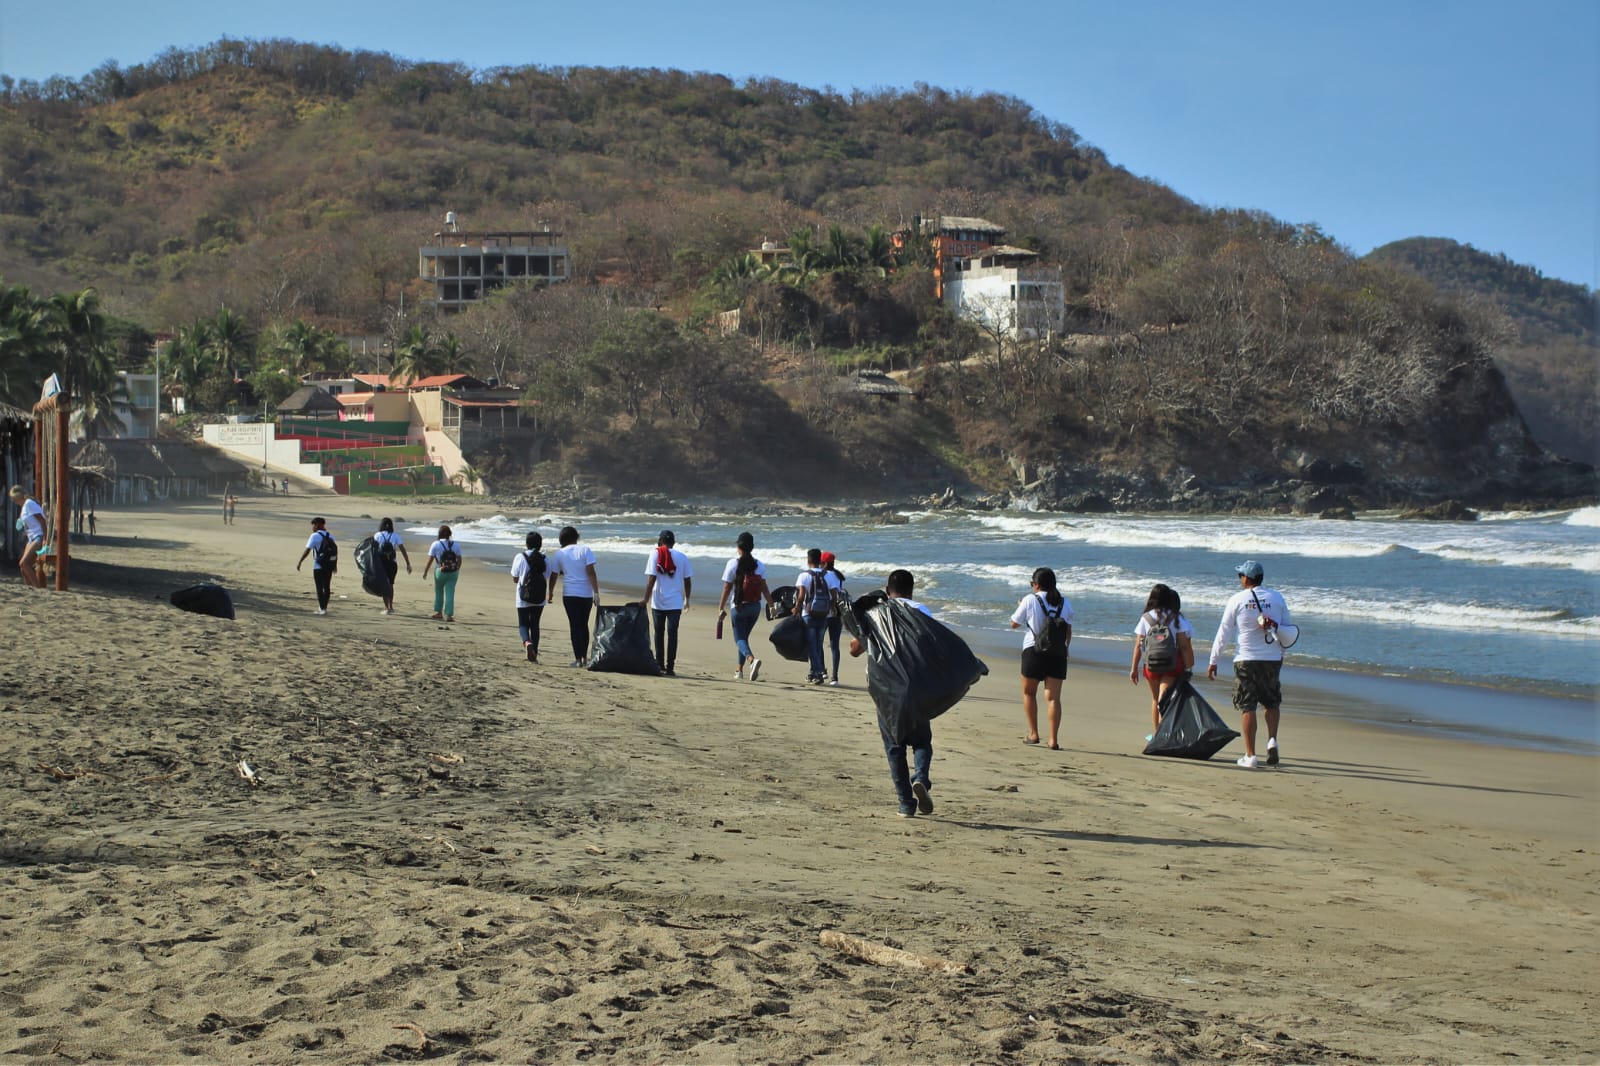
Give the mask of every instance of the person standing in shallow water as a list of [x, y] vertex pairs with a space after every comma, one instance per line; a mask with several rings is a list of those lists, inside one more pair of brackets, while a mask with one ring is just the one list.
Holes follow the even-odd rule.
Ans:
[[[1037, 691], [1041, 683], [1045, 686], [1046, 694], [1050, 750], [1059, 750], [1059, 730], [1062, 719], [1061, 690], [1067, 672], [1073, 615], [1071, 604], [1058, 592], [1055, 572], [1042, 566], [1033, 573], [1030, 594], [1022, 599], [1010, 620], [1010, 628], [1025, 628], [1021, 665], [1023, 706], [1027, 728], [1026, 744], [1041, 743], [1038, 725]], [[1038, 638], [1054, 618], [1066, 623], [1066, 642], [1058, 649], [1040, 650]]]
[[574, 659], [570, 666], [581, 667], [587, 662], [590, 641], [589, 620], [591, 611], [599, 606], [599, 587], [594, 553], [579, 542], [580, 536], [575, 527], [568, 525], [561, 529], [558, 536], [560, 547], [549, 558], [549, 583], [546, 601], [554, 601], [558, 578], [562, 586], [562, 602], [567, 616]]
[[762, 664], [749, 645], [749, 637], [761, 613], [763, 603], [770, 605], [771, 597], [766, 581], [764, 564], [753, 555], [754, 537], [746, 530], [736, 540], [737, 555], [729, 561], [723, 572], [723, 589], [719, 602], [719, 618], [727, 614], [730, 601], [732, 605], [732, 626], [738, 661], [734, 680], [758, 681]]

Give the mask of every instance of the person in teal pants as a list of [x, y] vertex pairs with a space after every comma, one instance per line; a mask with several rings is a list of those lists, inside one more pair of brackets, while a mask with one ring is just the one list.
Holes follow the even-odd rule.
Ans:
[[426, 580], [430, 569], [434, 569], [434, 609], [431, 619], [454, 622], [454, 596], [461, 563], [461, 555], [457, 543], [453, 541], [450, 526], [442, 525], [438, 529], [437, 540], [429, 547], [427, 560], [421, 576]]

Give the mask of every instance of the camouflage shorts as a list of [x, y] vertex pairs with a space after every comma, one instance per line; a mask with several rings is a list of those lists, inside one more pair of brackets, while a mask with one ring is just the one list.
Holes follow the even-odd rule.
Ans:
[[1280, 681], [1281, 661], [1239, 661], [1234, 663], [1236, 686], [1233, 698], [1233, 705], [1241, 711], [1254, 712], [1258, 705], [1270, 709], [1278, 709], [1281, 705], [1281, 694]]

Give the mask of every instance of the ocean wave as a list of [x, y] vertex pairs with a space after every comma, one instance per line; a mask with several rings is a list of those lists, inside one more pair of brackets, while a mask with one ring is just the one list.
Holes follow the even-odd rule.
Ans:
[[1595, 527], [1600, 526], [1600, 506], [1591, 506], [1578, 509], [1567, 516], [1563, 524], [1570, 526], [1589, 527]]

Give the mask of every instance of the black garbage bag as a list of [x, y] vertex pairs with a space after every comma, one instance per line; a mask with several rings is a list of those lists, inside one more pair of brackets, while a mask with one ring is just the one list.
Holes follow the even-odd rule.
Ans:
[[897, 742], [904, 743], [918, 726], [939, 716], [964, 697], [973, 685], [990, 671], [974, 654], [964, 640], [943, 624], [904, 603], [877, 593], [860, 598], [843, 616], [845, 624], [866, 646], [868, 690], [876, 706], [880, 725]]
[[656, 675], [660, 672], [652, 651], [649, 619], [647, 609], [635, 602], [617, 606], [601, 606], [597, 608], [595, 632], [588, 669], [592, 671]]
[[1226, 724], [1188, 679], [1184, 678], [1169, 688], [1159, 706], [1161, 722], [1142, 754], [1207, 760], [1240, 735]]
[[389, 598], [392, 594], [392, 585], [377, 549], [377, 545], [374, 537], [368, 535], [357, 547], [354, 554], [356, 565], [362, 576], [362, 587], [368, 593], [383, 599]]
[[808, 640], [806, 624], [800, 617], [790, 615], [773, 625], [769, 634], [769, 639], [780, 656], [787, 660], [800, 662], [809, 661]]
[[772, 621], [791, 616], [796, 603], [797, 589], [795, 585], [789, 585], [774, 587], [769, 584], [770, 601], [767, 606], [766, 615], [768, 620]]
[[170, 601], [174, 606], [186, 611], [220, 618], [235, 619], [235, 611], [230, 595], [226, 589], [214, 584], [203, 583], [174, 591], [170, 596]]

